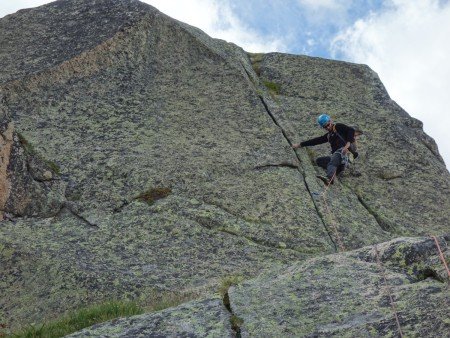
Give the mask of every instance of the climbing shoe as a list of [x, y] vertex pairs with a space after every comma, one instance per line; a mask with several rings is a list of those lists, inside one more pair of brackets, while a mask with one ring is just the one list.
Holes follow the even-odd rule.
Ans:
[[327, 186], [334, 183], [334, 180], [332, 180], [330, 181], [327, 177], [319, 175], [316, 176], [316, 177], [322, 180], [325, 184]]

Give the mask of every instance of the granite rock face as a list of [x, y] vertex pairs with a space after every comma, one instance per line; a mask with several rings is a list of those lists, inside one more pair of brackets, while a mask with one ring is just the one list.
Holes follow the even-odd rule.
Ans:
[[[353, 200], [363, 206], [384, 231], [401, 235], [424, 235], [441, 231], [448, 231], [450, 212], [449, 205], [449, 174], [433, 140], [423, 132], [421, 122], [411, 117], [389, 97], [384, 87], [376, 74], [366, 66], [308, 57], [278, 54], [269, 54], [263, 56], [258, 63], [262, 80], [277, 83], [280, 89], [276, 101], [271, 111], [291, 142], [295, 143], [321, 134], [312, 122], [319, 112], [328, 112], [336, 121], [351, 125], [364, 132], [358, 141], [360, 157], [353, 169], [343, 177], [342, 182], [349, 190]], [[312, 161], [315, 154], [326, 153], [328, 146], [314, 148], [308, 155]], [[334, 208], [336, 219], [340, 217], [340, 208]], [[342, 205], [345, 201], [333, 196], [333, 200]], [[347, 219], [349, 215], [341, 215]]]
[[10, 217], [10, 215], [22, 216], [49, 217], [56, 215], [61, 208], [64, 201], [64, 197], [65, 183], [59, 179], [57, 174], [58, 168], [35, 153], [33, 149], [22, 136], [15, 131], [14, 122], [7, 122], [0, 126], [1, 144], [1, 151], [2, 164], [0, 178], [1, 195], [0, 204], [0, 208], [3, 212], [0, 219]]
[[[141, 333], [156, 336], [183, 336], [189, 334], [200, 337], [207, 336], [276, 337], [393, 337], [402, 335], [406, 337], [443, 337], [450, 328], [449, 314], [450, 296], [448, 292], [448, 283], [444, 282], [447, 274], [440, 261], [433, 239], [421, 238], [400, 238], [395, 240], [345, 253], [324, 256], [292, 264], [287, 268], [275, 269], [254, 279], [229, 288], [228, 294], [230, 305], [228, 313], [220, 299], [210, 299], [200, 302], [201, 306], [208, 305], [207, 310], [199, 315], [199, 302], [192, 302], [157, 313], [131, 317], [93, 326], [75, 334], [70, 337], [133, 337]], [[195, 330], [188, 333], [180, 330], [184, 325]], [[240, 323], [234, 330], [230, 330], [231, 322]], [[218, 327], [215, 332], [210, 327]], [[443, 239], [440, 243], [446, 248]], [[171, 331], [166, 330], [171, 324]]]
[[213, 298], [200, 301], [189, 302], [174, 308], [166, 310], [153, 314], [148, 314], [115, 320], [105, 324], [100, 324], [65, 337], [109, 337], [113, 336], [120, 337], [204, 337], [233, 337], [233, 332], [230, 326], [230, 314], [224, 306], [220, 298]]
[[[450, 232], [450, 198], [449, 175], [433, 140], [423, 132], [422, 125], [391, 100], [375, 73], [366, 66], [308, 57], [279, 54], [249, 54], [233, 44], [211, 38], [199, 30], [170, 18], [150, 6], [134, 0], [61, 0], [34, 9], [24, 10], [0, 19], [0, 156], [0, 209], [3, 220], [0, 224], [0, 322], [12, 330], [62, 315], [64, 311], [111, 299], [133, 299], [144, 302], [154, 292], [201, 293], [219, 312], [207, 320], [213, 333], [225, 319], [213, 293], [224, 278], [231, 276], [255, 277], [263, 272], [284, 274], [298, 266], [311, 266], [325, 259], [356, 291], [361, 288], [358, 281], [350, 281], [352, 269], [372, 271], [367, 262], [351, 256], [361, 251], [350, 251], [403, 236], [443, 235]], [[291, 144], [323, 133], [315, 127], [315, 117], [323, 112], [362, 130], [359, 158], [324, 195], [323, 183], [315, 177], [323, 171], [314, 164], [314, 157], [329, 152], [326, 146], [292, 151]], [[146, 335], [160, 318], [157, 314], [144, 316]], [[168, 309], [161, 320], [170, 326], [180, 318]], [[250, 301], [231, 292], [232, 306]], [[437, 302], [449, 301], [439, 287], [434, 295]], [[327, 290], [326, 275], [318, 279], [317, 289]], [[244, 323], [250, 323], [241, 331], [253, 333], [251, 322], [243, 310]], [[204, 335], [196, 330], [174, 331], [189, 335]], [[420, 276], [430, 276], [429, 271], [417, 268]], [[340, 256], [325, 256], [338, 251], [349, 251]], [[237, 334], [225, 325], [224, 335]], [[182, 317], [189, 314], [190, 305], [182, 310]], [[362, 306], [350, 311], [356, 318]], [[312, 311], [307, 320], [321, 317]], [[193, 305], [199, 312], [206, 303]], [[367, 281], [377, 284], [375, 275]], [[348, 301], [338, 298], [343, 307]]]
[[[268, 336], [328, 337], [378, 337], [399, 336], [400, 330], [405, 337], [443, 337], [450, 330], [449, 313], [450, 297], [445, 279], [447, 278], [432, 239], [400, 238], [392, 241], [346, 253], [325, 256], [294, 264], [287, 269], [266, 275], [232, 288], [229, 293], [232, 311], [244, 321], [241, 329], [243, 337]], [[398, 326], [395, 316], [400, 320]]]

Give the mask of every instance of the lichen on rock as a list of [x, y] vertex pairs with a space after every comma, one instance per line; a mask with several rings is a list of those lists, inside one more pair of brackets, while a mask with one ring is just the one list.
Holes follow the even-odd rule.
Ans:
[[[74, 334], [149, 335], [165, 334], [231, 336], [239, 325], [241, 335], [393, 336], [397, 332], [374, 253], [376, 243], [407, 334], [433, 337], [433, 326], [438, 333], [448, 332], [448, 312], [445, 276], [431, 241], [420, 236], [447, 234], [450, 217], [449, 175], [433, 141], [423, 132], [421, 122], [412, 118], [391, 99], [377, 75], [368, 66], [282, 53], [248, 54], [238, 46], [208, 36], [198, 29], [170, 18], [138, 0], [59, 0], [47, 5], [0, 18], [0, 86], [0, 211], [6, 215], [0, 225], [0, 321], [12, 331], [32, 323], [41, 323], [76, 308], [111, 299], [145, 301], [149, 294], [157, 292], [195, 293], [200, 299], [165, 311], [115, 321]], [[293, 143], [320, 135], [315, 125], [316, 115], [323, 112], [364, 132], [359, 139], [360, 156], [324, 195], [324, 186], [315, 176], [322, 173], [314, 158], [330, 151], [325, 145], [309, 150], [292, 150]], [[215, 293], [219, 284], [226, 276], [240, 276], [244, 279], [229, 289], [230, 305], [229, 311]]]

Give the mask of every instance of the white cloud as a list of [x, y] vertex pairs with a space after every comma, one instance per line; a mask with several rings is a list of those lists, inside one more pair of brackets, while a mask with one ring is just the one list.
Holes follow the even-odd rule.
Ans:
[[222, 39], [236, 44], [249, 52], [262, 52], [285, 51], [287, 50], [286, 44], [282, 38], [276, 37], [264, 36], [259, 34], [254, 30], [248, 27], [234, 14], [228, 1], [220, 0], [193, 0], [189, 1], [181, 0], [145, 0], [143, 1], [157, 8], [162, 12], [174, 18], [199, 28], [212, 37]]
[[301, 6], [305, 6], [312, 9], [325, 9], [332, 10], [337, 9], [341, 7], [341, 2], [343, 1], [335, 0], [298, 0], [298, 2]]
[[311, 24], [318, 26], [321, 28], [328, 26], [342, 26], [348, 23], [350, 9], [354, 6], [354, 0], [297, 0], [297, 3], [303, 12], [307, 13], [306, 18]]
[[6, 15], [14, 13], [20, 9], [26, 8], [30, 8], [42, 5], [51, 2], [51, 0], [16, 0], [12, 1], [1, 1], [4, 2], [0, 4], [0, 18], [4, 17]]
[[447, 40], [450, 35], [450, 3], [436, 0], [392, 0], [387, 3], [385, 10], [358, 21], [351, 27], [340, 33], [333, 42], [333, 51], [352, 61], [367, 64], [379, 74], [391, 97], [405, 109], [408, 113], [424, 122], [424, 130], [437, 141], [441, 154], [446, 162], [447, 168], [450, 168], [450, 140], [447, 129], [450, 124], [450, 97], [449, 93], [450, 83], [450, 45]]

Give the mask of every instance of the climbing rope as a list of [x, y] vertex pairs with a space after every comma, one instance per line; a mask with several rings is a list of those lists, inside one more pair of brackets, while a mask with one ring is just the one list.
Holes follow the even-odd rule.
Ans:
[[431, 236], [434, 240], [439, 253], [440, 258], [445, 268], [450, 280], [450, 273], [449, 268], [447, 264], [444, 256], [442, 251], [440, 247], [439, 241], [437, 240], [436, 236], [431, 235]]
[[328, 183], [324, 191], [321, 196], [322, 196], [324, 203], [326, 211], [330, 219], [330, 225], [334, 232], [340, 251], [346, 251], [346, 249], [340, 236], [337, 227], [337, 225], [333, 217], [330, 209], [327, 202], [326, 198], [326, 194], [329, 188], [329, 187], [335, 178], [336, 174], [336, 172], [335, 172], [332, 177], [330, 181]]
[[395, 318], [397, 325], [400, 337], [403, 338], [403, 334], [397, 312], [395, 304], [392, 295], [389, 285], [388, 285], [385, 271], [380, 259], [378, 249], [376, 243], [374, 246], [376, 255], [376, 259], [378, 266], [380, 270], [381, 271], [385, 286], [386, 289], [389, 297], [391, 308]]
[[[400, 324], [399, 318], [391, 291], [387, 281], [385, 270], [382, 264], [380, 259], [377, 245], [375, 245], [376, 260], [380, 271], [381, 271], [382, 276], [389, 298], [392, 311], [397, 324], [399, 334], [401, 338], [403, 338], [403, 333]], [[329, 207], [325, 197], [328, 190], [336, 175], [336, 171], [333, 176], [327, 185], [322, 194], [325, 206], [326, 212], [330, 217], [331, 223], [331, 227], [333, 228], [339, 247], [341, 251], [345, 251], [345, 247], [338, 232], [336, 223], [333, 218]]]
[[[392, 294], [391, 290], [388, 283], [385, 270], [380, 258], [378, 248], [376, 244], [374, 247], [375, 248], [376, 258], [377, 264], [381, 272], [385, 287], [389, 298], [390, 304], [397, 326], [400, 338], [404, 338], [402, 331], [398, 314]], [[335, 234], [338, 244], [340, 251], [346, 251], [345, 247], [342, 240], [338, 230], [337, 225], [333, 217], [329, 206], [326, 199], [326, 194], [336, 175], [336, 170], [332, 177], [326, 186], [321, 196], [322, 196], [324, 203], [326, 212], [328, 215], [330, 220], [330, 224]], [[440, 246], [439, 242], [435, 236], [430, 236], [433, 238], [439, 253], [440, 260], [441, 260], [450, 279], [450, 271]]]

